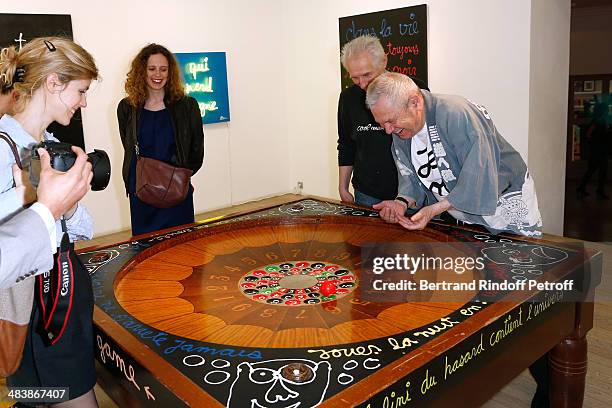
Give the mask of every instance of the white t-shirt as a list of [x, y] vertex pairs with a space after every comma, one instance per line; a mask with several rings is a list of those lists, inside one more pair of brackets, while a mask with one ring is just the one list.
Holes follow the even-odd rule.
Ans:
[[[425, 187], [430, 190], [437, 200], [440, 201], [449, 194], [449, 192], [438, 168], [436, 159], [429, 137], [427, 130], [427, 124], [425, 124], [421, 130], [411, 139], [411, 160], [414, 167], [420, 180]], [[447, 212], [459, 220], [465, 220], [464, 214], [457, 210], [451, 209]]]

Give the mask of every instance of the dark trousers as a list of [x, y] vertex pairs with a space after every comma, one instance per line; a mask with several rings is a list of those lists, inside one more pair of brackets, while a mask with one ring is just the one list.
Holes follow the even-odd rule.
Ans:
[[588, 183], [595, 172], [599, 170], [597, 188], [597, 192], [603, 194], [607, 175], [608, 159], [608, 151], [603, 147], [596, 148], [592, 148], [589, 153], [588, 166], [587, 170], [582, 179], [578, 189], [584, 191]]
[[528, 369], [536, 382], [537, 387], [531, 403], [531, 408], [549, 408], [550, 404], [549, 399], [549, 372], [548, 353], [546, 353], [532, 364]]

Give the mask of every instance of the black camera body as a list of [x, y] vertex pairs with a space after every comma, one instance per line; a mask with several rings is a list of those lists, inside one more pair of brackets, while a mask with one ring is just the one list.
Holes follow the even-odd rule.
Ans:
[[[49, 141], [43, 141], [32, 148], [30, 175], [30, 181], [34, 188], [38, 186], [39, 179], [41, 168], [40, 157], [37, 150], [39, 148], [44, 148], [48, 153], [50, 157], [50, 165], [56, 170], [64, 172], [69, 170], [74, 164], [77, 156], [71, 149], [72, 145], [68, 143]], [[109, 157], [105, 151], [94, 149], [94, 151], [88, 154], [88, 160], [92, 165], [93, 177], [91, 181], [91, 190], [98, 191], [105, 189], [109, 183], [111, 170]]]

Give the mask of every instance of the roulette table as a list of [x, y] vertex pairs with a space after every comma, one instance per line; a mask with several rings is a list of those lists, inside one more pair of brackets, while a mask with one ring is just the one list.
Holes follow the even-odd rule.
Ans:
[[[581, 406], [586, 372], [586, 335], [593, 323], [593, 292], [601, 277], [601, 255], [586, 251], [580, 245], [489, 234], [484, 229], [433, 222], [424, 230], [415, 232], [384, 223], [374, 211], [316, 198], [308, 197], [244, 213], [234, 214], [104, 247], [85, 249], [78, 255], [91, 273], [95, 297], [94, 330], [99, 383], [120, 406], [267, 407], [331, 407], [478, 406], [549, 350], [553, 406]], [[414, 268], [412, 273], [398, 266], [376, 272], [376, 259], [399, 260], [399, 254], [412, 254], [415, 258], [480, 259], [481, 264]], [[458, 290], [430, 286], [446, 281]], [[483, 281], [498, 284], [482, 287], [470, 283]], [[517, 286], [521, 281], [538, 283], [533, 286]]]

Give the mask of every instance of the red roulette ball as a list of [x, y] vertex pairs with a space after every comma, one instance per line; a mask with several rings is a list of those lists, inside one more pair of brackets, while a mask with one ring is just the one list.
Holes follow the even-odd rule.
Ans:
[[325, 281], [325, 282], [321, 284], [320, 291], [324, 296], [329, 296], [336, 293], [337, 291], [335, 283], [332, 281]]

